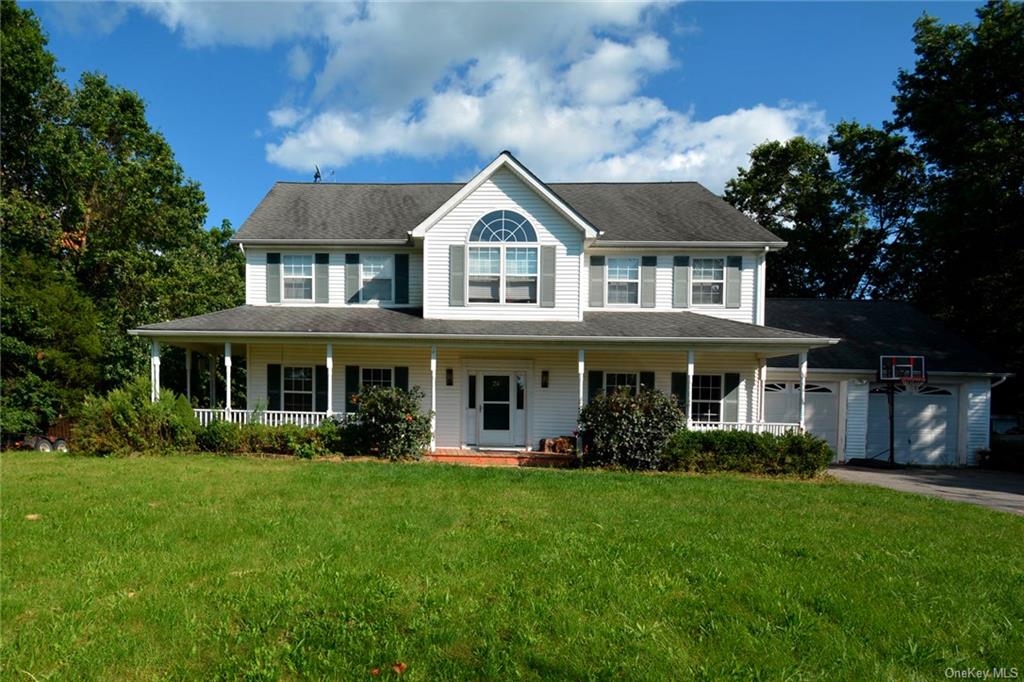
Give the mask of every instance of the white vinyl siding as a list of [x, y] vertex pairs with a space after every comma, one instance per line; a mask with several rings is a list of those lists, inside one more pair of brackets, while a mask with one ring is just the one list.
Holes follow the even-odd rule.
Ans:
[[967, 413], [966, 417], [967, 441], [966, 465], [973, 466], [977, 464], [977, 451], [990, 448], [991, 410], [991, 385], [989, 380], [974, 382], [964, 385], [960, 388], [965, 394]]
[[865, 380], [851, 380], [847, 382], [846, 429], [844, 460], [866, 457], [869, 398], [869, 382]]
[[[266, 298], [266, 252], [287, 253], [295, 253], [294, 247], [290, 249], [285, 247], [269, 249], [264, 247], [247, 247], [245, 251], [245, 301], [247, 305], [268, 305]], [[310, 300], [287, 300], [288, 305], [326, 305], [332, 307], [345, 307], [347, 299], [345, 289], [345, 254], [352, 251], [337, 249], [319, 249], [309, 248], [308, 252], [311, 256], [315, 253], [328, 253], [328, 280], [329, 304], [317, 304]], [[423, 279], [423, 261], [421, 251], [400, 251], [409, 254], [409, 306], [414, 307], [422, 306]], [[394, 254], [399, 251], [361, 251], [359, 255], [389, 255], [393, 274]], [[282, 297], [285, 292], [282, 285]]]
[[[584, 283], [590, 282], [589, 255], [606, 255], [606, 260], [622, 256], [634, 256], [653, 255], [657, 256], [655, 308], [642, 308], [638, 306], [609, 306], [617, 309], [636, 310], [644, 312], [659, 311], [678, 311], [682, 309], [673, 307], [673, 258], [677, 255], [687, 255], [692, 259], [705, 257], [704, 253], [687, 251], [649, 253], [638, 249], [627, 252], [601, 249], [591, 249], [584, 256], [582, 264]], [[759, 255], [751, 252], [742, 252], [738, 254], [730, 254], [716, 251], [712, 257], [723, 258], [728, 255], [741, 255], [743, 264], [740, 283], [740, 308], [727, 308], [723, 305], [705, 306], [696, 305], [685, 309], [701, 314], [753, 324], [757, 323], [757, 305], [763, 305], [763, 301], [755, 306], [756, 296], [757, 268]], [[600, 308], [590, 308], [586, 290], [584, 290], [583, 309], [600, 310]]]
[[[521, 320], [578, 320], [580, 308], [580, 260], [582, 249], [582, 233], [529, 187], [507, 170], [497, 172], [455, 207], [426, 233], [424, 244], [427, 283], [424, 300], [425, 314], [429, 317], [445, 319], [491, 319], [510, 320], [510, 314]], [[468, 243], [469, 234], [480, 218], [494, 210], [512, 210], [528, 219], [537, 233], [538, 245], [555, 245], [555, 304], [552, 308], [533, 305], [512, 306], [505, 304], [471, 303], [465, 306], [449, 307], [449, 246], [455, 244], [473, 248], [476, 243]]]

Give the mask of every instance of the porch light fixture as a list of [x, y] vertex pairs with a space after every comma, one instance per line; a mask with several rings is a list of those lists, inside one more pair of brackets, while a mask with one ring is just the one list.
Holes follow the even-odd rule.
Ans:
[[549, 370], [543, 370], [541, 374], [541, 388], [549, 388]]
[[454, 382], [453, 368], [446, 368], [445, 373], [445, 382], [446, 386], [453, 386]]

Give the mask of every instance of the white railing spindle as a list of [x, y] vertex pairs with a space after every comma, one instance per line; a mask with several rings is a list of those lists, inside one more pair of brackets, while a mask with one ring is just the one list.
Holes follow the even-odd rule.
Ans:
[[[251, 423], [259, 423], [271, 426], [280, 426], [286, 424], [294, 424], [301, 427], [310, 428], [316, 427], [328, 417], [327, 413], [323, 412], [293, 411], [265, 411], [239, 410], [233, 409], [229, 411], [222, 409], [194, 408], [194, 412], [201, 426], [206, 426], [217, 420], [228, 421], [241, 425]], [[343, 415], [334, 415], [335, 418], [343, 418]]]

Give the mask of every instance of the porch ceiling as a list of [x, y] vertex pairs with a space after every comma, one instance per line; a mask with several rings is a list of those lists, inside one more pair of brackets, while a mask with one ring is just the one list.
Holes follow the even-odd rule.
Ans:
[[720, 344], [741, 346], [747, 349], [807, 349], [835, 343], [839, 340], [794, 331], [737, 322], [686, 311], [660, 312], [622, 312], [608, 311], [586, 312], [583, 321], [505, 321], [424, 319], [421, 309], [394, 309], [354, 307], [243, 306], [204, 315], [145, 326], [131, 331], [134, 335], [197, 341], [218, 338], [352, 338], [426, 340], [585, 342], [623, 343]]

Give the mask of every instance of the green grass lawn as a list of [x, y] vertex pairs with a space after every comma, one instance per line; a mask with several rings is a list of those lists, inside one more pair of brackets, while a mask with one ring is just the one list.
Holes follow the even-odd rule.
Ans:
[[2, 455], [1, 664], [4, 678], [307, 677], [369, 678], [374, 667], [393, 679], [392, 663], [405, 662], [404, 678], [812, 678], [819, 677], [944, 679], [944, 668], [1024, 667], [1024, 518], [964, 505], [839, 483], [574, 471], [474, 469], [439, 465], [244, 459], [207, 456], [102, 460], [17, 452]]

